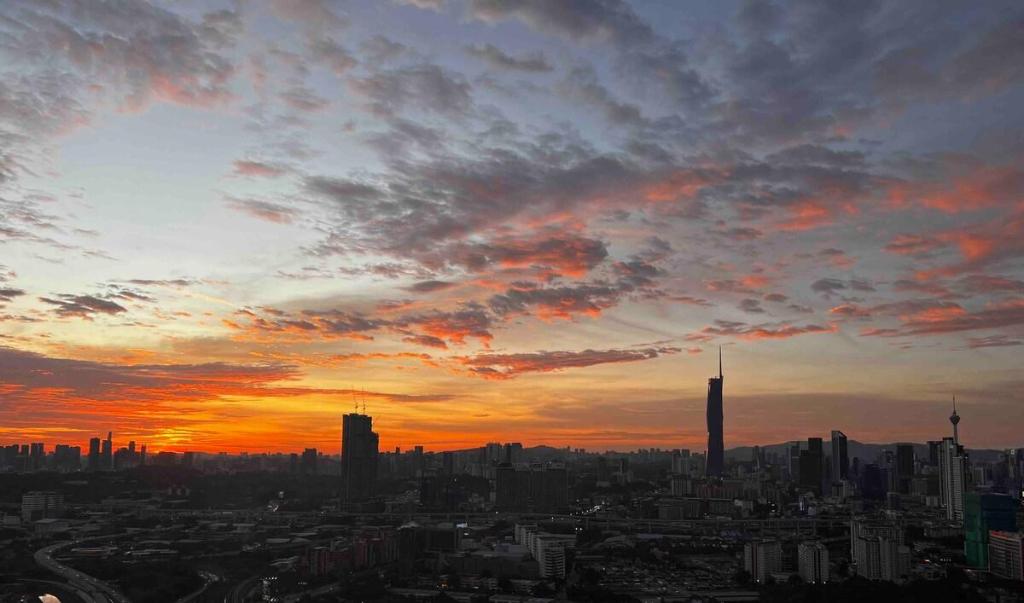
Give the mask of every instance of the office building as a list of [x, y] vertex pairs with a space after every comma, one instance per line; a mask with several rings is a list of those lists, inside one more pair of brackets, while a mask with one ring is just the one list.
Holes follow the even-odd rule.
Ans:
[[782, 553], [781, 544], [775, 540], [756, 540], [745, 544], [744, 549], [744, 568], [751, 576], [756, 583], [764, 583], [768, 576], [782, 571]]
[[88, 463], [88, 467], [90, 471], [100, 471], [100, 455], [101, 441], [99, 437], [90, 438], [89, 444]]
[[108, 432], [107, 439], [102, 442], [102, 446], [100, 464], [101, 469], [106, 471], [113, 470], [113, 455], [112, 432]]
[[523, 444], [516, 442], [511, 443], [506, 443], [504, 446], [504, 462], [515, 464], [523, 462]]
[[813, 584], [823, 583], [829, 581], [830, 571], [829, 549], [821, 542], [807, 542], [798, 544], [798, 570], [801, 577], [806, 583]]
[[1017, 532], [991, 531], [989, 535], [988, 552], [989, 571], [993, 574], [1006, 579], [1018, 581], [1024, 581], [1024, 534]]
[[821, 438], [808, 438], [808, 449], [800, 452], [799, 463], [799, 483], [801, 487], [809, 489], [819, 494], [823, 491], [821, 488], [823, 477], [824, 456], [823, 451], [823, 442]]
[[848, 440], [846, 435], [842, 431], [836, 430], [831, 431], [831, 444], [832, 478], [833, 481], [842, 481], [848, 479], [849, 466], [848, 453]]
[[911, 485], [914, 475], [914, 464], [915, 458], [913, 444], [897, 444], [895, 463], [894, 484], [896, 491], [902, 494], [909, 494]]
[[557, 463], [512, 466], [508, 463], [501, 463], [495, 470], [495, 509], [517, 511], [562, 512], [567, 510], [569, 505], [568, 492], [568, 475], [564, 465]]
[[1014, 497], [1004, 494], [970, 492], [965, 496], [964, 534], [965, 538], [965, 554], [968, 565], [977, 568], [987, 568], [989, 564], [988, 556], [990, 531], [1015, 532], [1017, 528], [1016, 516], [1018, 504]]
[[724, 378], [722, 368], [721, 349], [720, 347], [719, 368], [719, 374], [717, 378], [713, 377], [708, 380], [708, 386], [706, 416], [708, 435], [708, 444], [706, 470], [706, 475], [710, 477], [722, 477], [724, 470], [724, 434], [723, 390]]
[[50, 491], [33, 491], [22, 495], [21, 511], [22, 521], [26, 522], [58, 518], [63, 514], [64, 498], [63, 493]]
[[343, 415], [341, 464], [342, 490], [342, 501], [347, 503], [365, 500], [373, 495], [377, 474], [378, 450], [379, 437], [372, 429], [372, 417], [363, 414], [351, 413]]
[[317, 471], [318, 452], [316, 448], [306, 448], [302, 454], [300, 468], [301, 473], [309, 475], [315, 475]]
[[947, 437], [941, 441], [939, 454], [940, 484], [940, 503], [946, 512], [947, 519], [958, 521], [962, 521], [964, 517], [964, 497], [965, 493], [966, 469], [965, 457], [962, 448], [956, 443], [955, 438]]
[[869, 580], [902, 581], [909, 574], [910, 564], [910, 548], [904, 545], [903, 530], [902, 525], [891, 522], [854, 519], [850, 525], [851, 549], [851, 558], [856, 574]]

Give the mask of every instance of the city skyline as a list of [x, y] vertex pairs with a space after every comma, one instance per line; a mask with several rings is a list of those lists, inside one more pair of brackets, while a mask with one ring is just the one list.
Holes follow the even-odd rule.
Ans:
[[[345, 483], [352, 471], [345, 460], [347, 433], [353, 432], [355, 456], [362, 460], [373, 457], [369, 450], [385, 452], [393, 448], [395, 452], [414, 450], [435, 453], [454, 451], [459, 452], [476, 449], [486, 450], [494, 441], [482, 442], [478, 445], [455, 449], [429, 448], [419, 444], [382, 447], [379, 442], [380, 434], [372, 429], [373, 417], [368, 414], [364, 403], [361, 409], [357, 401], [351, 412], [341, 415], [341, 445], [336, 456], [343, 459], [342, 476]], [[724, 379], [720, 358], [719, 377], [709, 378], [707, 411], [715, 410], [717, 415], [707, 414], [708, 447], [692, 451], [709, 457], [710, 444], [717, 440], [721, 446], [721, 456], [718, 461], [708, 461], [706, 471], [708, 477], [720, 476], [723, 472], [725, 460], [724, 453], [735, 449], [784, 446], [803, 441], [804, 437], [783, 441], [764, 442], [726, 447], [720, 435], [712, 435], [713, 430], [721, 431], [725, 424], [721, 413], [724, 403], [722, 386]], [[128, 440], [127, 446], [115, 447], [113, 441], [113, 431], [108, 431], [105, 439], [91, 437], [87, 446], [79, 446], [88, 467], [95, 467], [98, 462], [106, 468], [113, 468], [115, 453], [126, 452], [130, 455], [136, 455], [136, 446], [140, 443], [142, 458], [147, 454], [147, 443]], [[850, 461], [848, 454], [848, 437], [840, 429], [830, 431], [830, 467], [833, 474], [844, 478]], [[954, 398], [953, 410], [948, 420], [952, 427], [952, 436], [945, 435], [936, 440], [913, 442], [905, 439], [883, 442], [853, 441], [858, 444], [871, 446], [894, 445], [898, 448], [907, 445], [930, 446], [948, 440], [960, 450], [968, 450], [959, 443], [958, 428], [961, 418], [956, 411]], [[669, 448], [593, 449], [554, 446], [544, 442], [529, 442], [526, 448], [545, 447], [586, 451], [591, 454], [626, 453], [647, 450], [691, 450], [684, 447]], [[11, 445], [27, 450], [31, 447], [33, 457], [37, 447], [41, 449], [42, 455], [53, 454], [58, 447], [75, 446], [74, 442], [34, 442], [30, 444], [18, 442], [0, 442], [0, 446]], [[161, 452], [215, 454], [228, 452], [227, 450], [165, 449], [153, 449], [155, 455]], [[251, 449], [237, 452], [244, 454], [270, 454], [293, 453], [292, 449], [270, 450]], [[311, 451], [332, 456], [333, 449], [315, 448], [304, 448], [306, 454]], [[994, 448], [978, 447], [974, 450], [1000, 451], [1017, 448]], [[375, 471], [368, 468], [354, 471], [369, 474]], [[366, 477], [357, 477], [355, 481], [366, 481]], [[811, 436], [807, 441], [823, 439]], [[517, 446], [523, 447], [523, 442], [515, 442]], [[49, 444], [51, 451], [44, 451]]]
[[800, 440], [840, 430], [859, 442], [926, 442], [948, 432], [951, 396], [965, 419], [958, 441], [967, 449], [1023, 446], [1024, 243], [1024, 52], [1019, 1], [830, 3], [745, 0], [685, 4], [616, 0], [571, 3], [477, 0], [399, 0], [358, 4], [329, 0], [194, 0], [178, 3], [9, 0], [0, 8], [0, 443], [59, 442], [83, 446], [111, 431], [156, 451], [337, 450], [341, 416], [359, 399], [373, 418], [382, 449], [420, 445], [434, 451], [509, 440], [596, 450], [707, 447], [708, 371], [722, 348], [731, 371], [722, 435], [728, 447]]

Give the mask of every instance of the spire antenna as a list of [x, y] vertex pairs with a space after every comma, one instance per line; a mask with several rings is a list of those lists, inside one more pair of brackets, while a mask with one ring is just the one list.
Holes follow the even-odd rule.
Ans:
[[723, 378], [722, 361], [722, 347], [720, 344], [719, 349], [719, 379]]

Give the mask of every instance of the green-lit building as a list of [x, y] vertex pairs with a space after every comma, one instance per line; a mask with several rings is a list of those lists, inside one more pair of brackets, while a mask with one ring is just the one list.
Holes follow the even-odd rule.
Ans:
[[1012, 497], [1005, 494], [981, 493], [973, 492], [966, 495], [964, 524], [965, 538], [965, 553], [968, 565], [978, 568], [988, 568], [988, 556], [989, 530], [1013, 532], [1017, 531], [1016, 512], [1018, 502]]

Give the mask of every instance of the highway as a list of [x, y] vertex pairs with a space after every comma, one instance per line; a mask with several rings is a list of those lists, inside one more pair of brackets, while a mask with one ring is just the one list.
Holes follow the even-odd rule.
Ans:
[[87, 603], [130, 603], [126, 597], [110, 585], [104, 582], [68, 566], [63, 565], [52, 558], [53, 553], [58, 550], [81, 541], [63, 541], [40, 549], [33, 555], [37, 564], [57, 575], [69, 583]]
[[190, 603], [203, 594], [211, 585], [220, 581], [222, 579], [217, 575], [206, 571], [200, 570], [198, 573], [204, 581], [203, 585], [198, 589], [192, 593], [177, 600], [177, 603]]
[[259, 578], [255, 575], [238, 583], [229, 593], [224, 599], [224, 603], [244, 603], [248, 600], [251, 593], [259, 587]]

